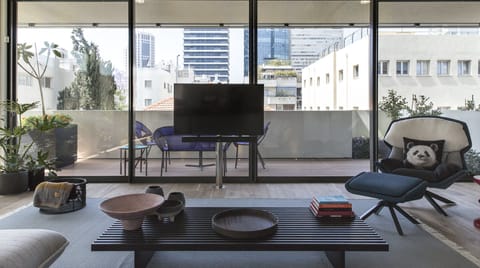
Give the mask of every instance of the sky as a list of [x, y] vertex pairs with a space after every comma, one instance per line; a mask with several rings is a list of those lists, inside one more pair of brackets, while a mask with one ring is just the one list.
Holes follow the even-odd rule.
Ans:
[[[125, 71], [126, 64], [125, 60], [125, 52], [128, 46], [128, 30], [120, 28], [83, 28], [85, 39], [98, 45], [102, 59], [111, 61], [115, 69]], [[161, 29], [155, 28], [146, 28], [139, 31], [153, 34], [155, 36], [156, 56], [156, 65], [162, 61], [167, 62], [176, 63], [176, 56], [181, 55], [179, 58], [179, 66], [183, 66], [183, 28], [165, 28]], [[62, 48], [68, 51], [72, 51], [72, 45], [71, 36], [72, 28], [50, 28], [46, 29], [38, 28], [19, 28], [18, 33], [18, 43], [26, 42], [31, 44], [36, 42], [40, 49], [43, 45], [43, 41], [53, 42], [57, 44]], [[243, 82], [243, 29], [230, 29], [230, 68], [231, 82]]]

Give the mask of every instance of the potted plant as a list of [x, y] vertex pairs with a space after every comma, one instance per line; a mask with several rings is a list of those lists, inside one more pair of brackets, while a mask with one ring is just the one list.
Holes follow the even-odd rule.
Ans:
[[48, 152], [38, 151], [36, 157], [33, 157], [32, 154], [27, 155], [27, 160], [25, 165], [28, 171], [28, 187], [30, 191], [35, 190], [36, 186], [45, 180], [45, 171], [48, 170], [48, 177], [52, 176], [56, 176], [55, 160], [48, 158]]
[[55, 160], [55, 167], [58, 168], [74, 163], [76, 159], [77, 145], [77, 124], [71, 124], [72, 119], [70, 116], [62, 114], [53, 114], [55, 115], [37, 116], [30, 116], [23, 119], [23, 124], [30, 129], [29, 134], [39, 150], [47, 152], [50, 160]]
[[12, 101], [0, 102], [0, 107], [7, 113], [7, 117], [13, 125], [0, 127], [0, 158], [2, 162], [0, 165], [0, 194], [13, 194], [22, 192], [26, 190], [28, 186], [28, 172], [25, 167], [25, 163], [29, 152], [34, 142], [31, 142], [26, 144], [22, 143], [22, 137], [27, 133], [29, 129], [22, 125], [21, 118], [24, 113], [36, 107], [38, 103], [32, 103], [22, 104]]
[[63, 58], [63, 52], [56, 43], [44, 42], [44, 46], [39, 49], [36, 43], [32, 44], [22, 43], [17, 44], [17, 66], [36, 81], [39, 89], [42, 114], [38, 116], [31, 116], [24, 119], [24, 125], [32, 129], [29, 133], [32, 138], [39, 149], [48, 152], [50, 159], [56, 159], [55, 167], [61, 167], [71, 164], [76, 161], [77, 147], [77, 125], [71, 124], [72, 119], [69, 115], [57, 114], [50, 115], [46, 113], [43, 86], [47, 69], [51, 55], [58, 58]]

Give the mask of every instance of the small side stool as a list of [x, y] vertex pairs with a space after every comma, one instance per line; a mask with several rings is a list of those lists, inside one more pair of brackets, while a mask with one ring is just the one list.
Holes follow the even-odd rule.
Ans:
[[[135, 161], [134, 163], [135, 169], [140, 162], [140, 172], [142, 172], [143, 163], [145, 163], [145, 174], [147, 177], [148, 173], [148, 156], [151, 145], [135, 144], [134, 149], [135, 147], [135, 153], [136, 155], [138, 151], [139, 152], [139, 156], [135, 156]], [[128, 145], [127, 145], [120, 147], [120, 174], [122, 174], [122, 164], [123, 166], [124, 175], [127, 175], [126, 168], [126, 164], [128, 161]]]
[[363, 172], [348, 180], [345, 185], [346, 189], [351, 193], [380, 199], [376, 206], [373, 207], [360, 216], [360, 219], [364, 220], [374, 213], [378, 215], [383, 207], [388, 207], [396, 227], [397, 231], [400, 235], [404, 235], [395, 212], [396, 210], [415, 225], [420, 223], [396, 204], [422, 198], [426, 190], [427, 182], [418, 178], [393, 174], [368, 172]]

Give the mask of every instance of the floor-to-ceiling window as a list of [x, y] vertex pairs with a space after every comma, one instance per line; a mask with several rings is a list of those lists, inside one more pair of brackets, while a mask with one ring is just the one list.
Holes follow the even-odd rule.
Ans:
[[478, 11], [480, 7], [480, 2], [465, 1], [417, 2], [379, 2], [378, 71], [379, 119], [379, 131], [381, 139], [389, 123], [393, 119], [415, 115], [440, 115], [465, 121], [468, 125], [472, 138], [473, 146], [471, 151], [467, 153], [466, 160], [470, 170], [474, 174], [480, 172], [478, 161], [480, 154], [480, 71], [480, 29], [478, 23]]
[[360, 1], [259, 1], [258, 14], [258, 82], [265, 84], [265, 120], [271, 122], [270, 130], [259, 149], [265, 160], [265, 168], [259, 166], [259, 176], [268, 177], [277, 176], [296, 177], [329, 176], [350, 176], [369, 168], [368, 151], [369, 127], [369, 63], [368, 59], [369, 41], [368, 35], [369, 5]]
[[[20, 103], [38, 102], [38, 106], [23, 119], [24, 123], [31, 124], [34, 128], [53, 129], [47, 132], [35, 133], [28, 136], [34, 140], [37, 151], [48, 152], [48, 159], [55, 160], [59, 175], [70, 176], [92, 176], [97, 177], [118, 176], [120, 171], [125, 174], [124, 168], [119, 161], [120, 148], [127, 144], [128, 134], [127, 108], [128, 101], [128, 76], [126, 71], [127, 63], [128, 33], [127, 29], [128, 15], [128, 6], [126, 1], [17, 1], [16, 45], [18, 57], [16, 72], [16, 97]], [[103, 159], [117, 159], [110, 162]]]
[[[241, 84], [248, 83], [248, 58], [245, 62], [245, 53], [249, 54], [244, 46], [245, 38], [248, 34], [248, 1], [143, 1], [135, 3], [135, 55], [134, 104], [135, 120], [145, 125], [154, 135], [157, 130], [158, 137], [169, 132], [168, 128], [173, 128], [174, 92], [175, 84]], [[176, 181], [182, 177], [212, 177], [216, 176], [215, 157], [215, 142], [199, 142], [195, 145], [179, 144], [181, 140], [175, 140], [176, 144], [168, 144], [168, 138], [155, 139], [149, 153], [148, 173], [137, 168], [135, 175], [139, 177], [176, 177]], [[236, 145], [232, 143], [225, 143], [225, 150], [227, 157], [227, 169], [226, 176], [246, 177], [248, 173], [248, 165], [242, 164], [242, 168], [235, 168], [234, 163]], [[168, 162], [166, 150], [163, 154], [164, 162], [162, 171], [162, 149], [165, 145], [174, 150], [168, 153]], [[174, 151], [180, 147], [186, 150]]]

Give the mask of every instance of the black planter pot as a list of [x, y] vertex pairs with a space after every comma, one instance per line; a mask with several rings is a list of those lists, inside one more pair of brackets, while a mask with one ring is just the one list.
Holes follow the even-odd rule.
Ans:
[[28, 172], [26, 171], [19, 171], [21, 172], [13, 173], [6, 173], [0, 174], [0, 195], [18, 194], [26, 191], [28, 187]]
[[77, 159], [78, 128], [78, 125], [74, 124], [71, 124], [66, 127], [62, 128], [56, 128], [48, 131], [44, 131], [34, 130], [29, 132], [30, 136], [36, 145], [38, 149], [44, 152], [48, 152], [49, 159], [55, 159], [55, 167], [59, 168], [73, 164]]
[[30, 191], [34, 191], [37, 185], [44, 181], [45, 181], [45, 168], [36, 168], [38, 169], [30, 170], [28, 172], [28, 187]]

